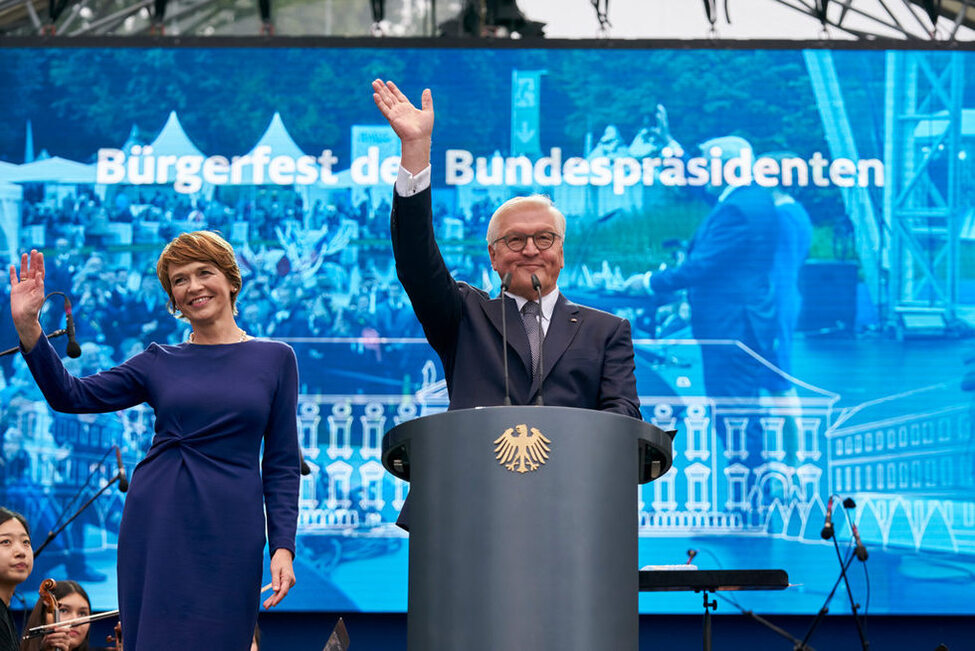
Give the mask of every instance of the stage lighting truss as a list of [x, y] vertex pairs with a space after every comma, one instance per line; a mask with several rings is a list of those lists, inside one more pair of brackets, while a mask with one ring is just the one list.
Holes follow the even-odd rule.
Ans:
[[[820, 22], [827, 37], [830, 29], [864, 40], [873, 40], [879, 38], [901, 38], [909, 40], [924, 40], [955, 41], [961, 27], [975, 30], [975, 0], [768, 0], [806, 15]], [[714, 22], [709, 12], [708, 19]]]
[[[207, 35], [215, 33], [244, 33], [237, 23], [248, 24], [249, 15], [241, 15], [239, 2], [231, 0], [179, 0], [161, 14], [156, 0], [0, 0], [0, 36], [42, 34], [68, 36], [160, 34], [164, 20], [168, 35]], [[864, 40], [883, 38], [941, 42], [970, 39], [975, 26], [975, 0], [765, 0], [802, 14], [822, 25], [824, 39], [833, 35]], [[719, 27], [734, 15], [737, 25], [753, 18], [739, 10], [736, 0], [703, 0], [702, 16], [711, 24], [711, 39], [720, 40]], [[427, 36], [438, 34], [437, 9], [446, 3], [435, 0], [410, 0], [427, 17], [420, 28]], [[611, 37], [609, 0], [588, 0], [593, 9], [600, 36]], [[364, 13], [372, 9], [373, 25], [391, 23], [385, 0], [359, 0]], [[504, 13], [504, 8], [516, 7], [516, 0], [466, 0], [461, 4], [485, 8], [498, 7], [497, 13]], [[261, 2], [259, 10], [255, 0], [254, 13], [263, 34], [270, 34], [270, 1]], [[330, 35], [330, 21], [326, 20], [322, 30], [312, 22], [298, 25], [303, 31], [291, 35]], [[321, 4], [320, 0], [287, 0], [290, 7]], [[540, 36], [543, 24], [527, 20], [521, 14], [520, 19], [535, 30], [535, 34], [520, 34]], [[654, 10], [648, 0], [616, 0], [616, 4], [649, 3], [648, 12]], [[673, 34], [673, 38], [696, 38], [700, 32]], [[515, 31], [501, 18], [496, 23], [507, 32]], [[328, 8], [345, 0], [324, 0]], [[487, 15], [482, 15], [481, 25], [492, 25]], [[760, 9], [759, 3], [752, 0], [748, 9]], [[363, 36], [370, 32], [370, 24], [363, 24]], [[397, 25], [390, 25], [389, 33], [398, 33]], [[583, 3], [587, 0], [562, 0], [567, 3]], [[477, 37], [484, 34], [464, 34]], [[483, 9], [480, 14], [491, 14]]]

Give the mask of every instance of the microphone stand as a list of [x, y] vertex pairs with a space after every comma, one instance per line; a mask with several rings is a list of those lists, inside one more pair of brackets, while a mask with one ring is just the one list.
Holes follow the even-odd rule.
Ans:
[[[48, 339], [52, 339], [56, 337], [62, 336], [67, 334], [67, 329], [59, 329], [45, 335]], [[2, 351], [0, 351], [0, 357], [14, 354], [20, 351], [20, 345], [19, 345]]]
[[[52, 291], [45, 296], [41, 305], [54, 295], [59, 295], [63, 297], [66, 323], [66, 328], [57, 330], [45, 336], [49, 339], [66, 334], [68, 338], [66, 353], [68, 357], [75, 358], [81, 356], [81, 349], [75, 338], [75, 331], [71, 303], [69, 297], [64, 292], [58, 291]], [[0, 357], [14, 354], [20, 350], [20, 345], [0, 352]]]
[[816, 651], [813, 647], [808, 645], [801, 641], [786, 630], [780, 627], [751, 610], [745, 609], [742, 605], [718, 592], [714, 595], [730, 605], [732, 605], [742, 614], [782, 637], [790, 641], [793, 645], [793, 651]]
[[[801, 641], [786, 630], [774, 624], [767, 619], [744, 607], [734, 599], [724, 595], [719, 591], [713, 593], [715, 597], [731, 605], [744, 615], [782, 637], [790, 641], [793, 645], [793, 651], [816, 651], [813, 647], [806, 645]], [[687, 564], [690, 565], [694, 558], [699, 552], [694, 549], [689, 549]], [[718, 558], [708, 551], [709, 555], [716, 559]], [[720, 560], [718, 564], [720, 568]]]
[[869, 648], [869, 643], [866, 639], [858, 613], [859, 605], [855, 602], [847, 574], [848, 569], [856, 555], [852, 551], [844, 562], [838, 543], [834, 534], [833, 539], [834, 547], [841, 569], [840, 575], [836, 580], [833, 587], [811, 625], [802, 641], [795, 647], [795, 651], [802, 651], [809, 648], [806, 644], [821, 621], [828, 612], [828, 607], [842, 581], [845, 585], [854, 619], [861, 644], [861, 648], [865, 651]]
[[510, 392], [509, 387], [509, 375], [507, 341], [506, 301], [507, 300], [506, 291], [510, 285], [512, 276], [511, 272], [507, 272], [502, 278], [500, 295], [501, 305], [502, 335], [502, 351], [504, 370], [505, 399], [504, 406], [511, 406]]
[[123, 475], [119, 472], [87, 501], [83, 505], [79, 507], [71, 517], [56, 529], [49, 532], [45, 540], [34, 552], [35, 561], [49, 543], [53, 541], [61, 532], [103, 493], [113, 484], [121, 480]]

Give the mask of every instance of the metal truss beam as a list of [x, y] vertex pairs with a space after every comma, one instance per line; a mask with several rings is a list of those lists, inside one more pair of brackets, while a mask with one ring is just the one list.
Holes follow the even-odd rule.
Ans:
[[[975, 27], [975, 0], [813, 0], [764, 0], [770, 4], [776, 4], [796, 11], [823, 25], [824, 37], [832, 31], [857, 39], [897, 38], [924, 41], [950, 41], [969, 38]], [[87, 0], [84, 22], [81, 26], [70, 29], [78, 17], [79, 2], [73, 11], [67, 11], [54, 22], [57, 33], [65, 36], [89, 34], [135, 35], [145, 30], [141, 23], [135, 27], [125, 23], [124, 18], [135, 13], [126, 13], [131, 6], [120, 0]], [[26, 35], [38, 33], [44, 26], [38, 16], [47, 16], [47, 0], [0, 0], [0, 35]], [[605, 2], [601, 0], [588, 0], [596, 10], [602, 35], [611, 37]], [[183, 14], [182, 32], [190, 34], [195, 25], [202, 31], [212, 30], [212, 20], [195, 20]], [[702, 20], [710, 20], [713, 27], [717, 17], [717, 2], [706, 0], [705, 5], [709, 15], [702, 11]], [[191, 3], [187, 7], [199, 6], [204, 15], [213, 15], [211, 3]], [[750, 0], [749, 7], [760, 15], [761, 8], [756, 0]], [[619, 3], [647, 3], [649, 0], [615, 0]], [[290, 4], [313, 4], [318, 0], [299, 0]], [[436, 0], [415, 0], [427, 3], [431, 9], [436, 6]], [[292, 35], [330, 35], [311, 31]], [[674, 38], [697, 36], [696, 30], [694, 34], [673, 34]], [[735, 0], [726, 0], [726, 15], [729, 3], [736, 10]], [[587, 0], [562, 0], [566, 2], [583, 3]], [[167, 16], [167, 25], [177, 19]], [[220, 19], [220, 23], [226, 28], [227, 19]], [[369, 31], [365, 26], [363, 36]]]
[[887, 180], [884, 195], [884, 218], [891, 232], [889, 301], [896, 313], [924, 310], [941, 313], [948, 322], [956, 317], [959, 298], [960, 238], [960, 180], [962, 101], [964, 87], [963, 56], [957, 52], [898, 52], [887, 53], [887, 76], [885, 157]]
[[[865, 9], [866, 3], [856, 0], [835, 0], [831, 3], [814, 0], [768, 0], [774, 3], [799, 12], [821, 23], [825, 31], [828, 27], [859, 39], [868, 40], [879, 38], [901, 38], [909, 40], [923, 40], [952, 41], [956, 39], [961, 28], [975, 29], [975, 0], [944, 0], [933, 6], [939, 10], [933, 23], [928, 14], [933, 0], [875, 0]], [[822, 13], [823, 5], [827, 10]]]

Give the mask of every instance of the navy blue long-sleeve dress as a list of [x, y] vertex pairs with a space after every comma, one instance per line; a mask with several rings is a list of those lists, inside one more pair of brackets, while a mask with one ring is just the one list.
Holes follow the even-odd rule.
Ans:
[[155, 409], [155, 435], [148, 453], [133, 472], [123, 512], [118, 545], [118, 578], [120, 617], [127, 651], [170, 651], [174, 649], [206, 649], [210, 651], [247, 651], [256, 624], [266, 530], [270, 551], [283, 548], [294, 552], [298, 507], [299, 474], [296, 411], [298, 386], [296, 356], [287, 344], [259, 339], [224, 345], [151, 345], [143, 352], [109, 370], [80, 379], [68, 374], [47, 339], [43, 337], [24, 359], [53, 410], [72, 413], [117, 411], [145, 402]]

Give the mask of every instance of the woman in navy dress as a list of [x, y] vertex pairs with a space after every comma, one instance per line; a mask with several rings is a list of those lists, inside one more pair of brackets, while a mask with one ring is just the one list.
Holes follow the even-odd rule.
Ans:
[[294, 583], [293, 560], [298, 509], [299, 467], [296, 414], [298, 384], [296, 359], [291, 348], [283, 343], [249, 337], [234, 321], [241, 277], [232, 247], [215, 233], [200, 231], [177, 236], [161, 253], [156, 272], [170, 300], [170, 310], [193, 326], [188, 342], [177, 345], [152, 345], [117, 367], [81, 379], [69, 375], [43, 333], [37, 317], [44, 299], [44, 261], [37, 250], [22, 256], [20, 274], [10, 265], [11, 313], [19, 335], [24, 358], [52, 409], [72, 413], [112, 412], [146, 402], [155, 410], [155, 435], [147, 455], [134, 470], [123, 513], [118, 542], [118, 579], [120, 618], [126, 651], [169, 651], [176, 649], [219, 651], [247, 651], [259, 609], [264, 544], [268, 543], [273, 594], [264, 601], [265, 608], [278, 604]]

